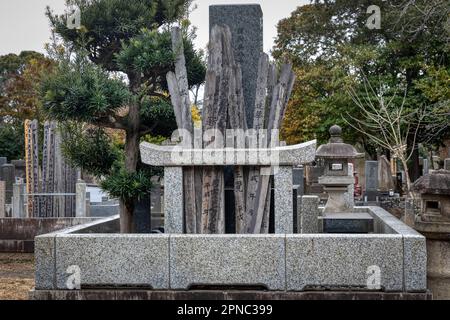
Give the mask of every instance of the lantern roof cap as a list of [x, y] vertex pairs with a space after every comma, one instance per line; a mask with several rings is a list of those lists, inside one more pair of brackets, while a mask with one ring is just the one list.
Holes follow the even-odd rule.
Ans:
[[421, 177], [414, 183], [413, 188], [415, 191], [421, 194], [449, 195], [450, 195], [450, 170], [437, 170], [425, 175]]
[[327, 144], [322, 145], [317, 149], [316, 154], [316, 158], [333, 159], [344, 159], [342, 158], [350, 159], [359, 158], [365, 155], [362, 153], [358, 153], [356, 149], [352, 145], [344, 143], [342, 137], [342, 128], [337, 125], [333, 125], [329, 130], [330, 138]]

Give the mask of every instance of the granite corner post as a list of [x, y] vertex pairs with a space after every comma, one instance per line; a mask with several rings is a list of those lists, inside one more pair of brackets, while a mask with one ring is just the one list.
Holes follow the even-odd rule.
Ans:
[[275, 234], [292, 234], [294, 230], [293, 229], [293, 206], [293, 166], [280, 166], [275, 173], [274, 182], [275, 180]]
[[12, 210], [12, 217], [15, 218], [24, 218], [29, 217], [28, 215], [28, 211], [26, 211], [25, 206], [25, 200], [26, 186], [24, 183], [20, 182], [21, 183], [17, 183], [13, 184]]
[[404, 274], [404, 292], [424, 292], [427, 288], [427, 257], [426, 240], [421, 234], [403, 234]]
[[184, 234], [184, 219], [183, 214], [184, 210], [183, 191], [183, 167], [164, 167], [164, 212], [165, 210], [164, 219], [164, 228], [166, 234]]
[[87, 211], [86, 209], [87, 205], [86, 188], [86, 184], [83, 180], [78, 180], [76, 184], [76, 201], [75, 205], [76, 213], [75, 217], [86, 217], [87, 215]]
[[299, 233], [306, 234], [315, 234], [319, 233], [319, 219], [320, 213], [319, 204], [320, 200], [318, 196], [310, 196], [302, 196], [301, 202], [301, 206], [299, 209], [300, 215], [298, 219], [299, 223]]

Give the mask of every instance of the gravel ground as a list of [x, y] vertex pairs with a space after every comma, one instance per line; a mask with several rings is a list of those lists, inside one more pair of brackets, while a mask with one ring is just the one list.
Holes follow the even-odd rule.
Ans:
[[33, 254], [18, 254], [0, 253], [0, 300], [26, 300], [28, 297], [28, 293], [34, 286], [34, 258]]

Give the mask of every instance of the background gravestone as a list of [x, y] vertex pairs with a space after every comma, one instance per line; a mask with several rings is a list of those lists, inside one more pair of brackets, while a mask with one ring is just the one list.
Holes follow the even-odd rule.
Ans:
[[305, 193], [308, 194], [322, 194], [323, 192], [323, 186], [319, 184], [318, 179], [319, 181], [319, 177], [323, 175], [325, 170], [324, 166], [320, 165], [315, 165], [317, 166], [306, 166], [307, 170], [306, 171], [306, 188]]
[[134, 229], [135, 233], [142, 234], [146, 234], [151, 233], [152, 229], [151, 224], [151, 198], [150, 194], [146, 194], [145, 196], [141, 196], [139, 200], [135, 202], [134, 219]]
[[303, 189], [304, 179], [304, 168], [294, 168], [293, 171], [293, 184], [296, 185], [301, 186], [302, 190]]
[[11, 164], [4, 164], [4, 165], [0, 167], [0, 180], [5, 181], [5, 202], [7, 203], [11, 203], [11, 199], [13, 194], [13, 185], [15, 182], [15, 173], [14, 166]]
[[5, 164], [7, 163], [7, 158], [5, 157], [0, 157], [0, 167]]
[[216, 5], [210, 6], [209, 12], [210, 16], [210, 33], [214, 25], [228, 25], [230, 29], [232, 37], [232, 45], [234, 52], [236, 62], [240, 64], [242, 69], [244, 99], [245, 103], [246, 117], [248, 127], [251, 128], [253, 124], [253, 118], [256, 90], [256, 85], [258, 73], [258, 65], [261, 51], [263, 53], [263, 14], [260, 5], [251, 5]]
[[365, 165], [366, 185], [366, 191], [377, 191], [378, 189], [378, 161], [366, 161]]
[[366, 182], [365, 189], [365, 194], [367, 197], [367, 201], [376, 201], [376, 198], [378, 194], [378, 161], [366, 161], [365, 164], [365, 184]]
[[450, 170], [450, 157], [449, 159], [445, 159], [444, 162], [444, 169], [446, 170]]
[[378, 184], [377, 189], [382, 192], [388, 192], [395, 189], [395, 184], [392, 178], [392, 175], [390, 163], [388, 159], [384, 155], [379, 157], [378, 164]]
[[423, 161], [423, 175], [425, 175], [429, 173], [429, 163], [428, 159], [424, 158]]
[[12, 159], [11, 164], [14, 165], [15, 171], [15, 177], [25, 179], [26, 177], [26, 164], [24, 160], [13, 160]]
[[[353, 209], [354, 205], [354, 196], [355, 186], [354, 182], [348, 186], [348, 190], [346, 194], [345, 193], [345, 198], [347, 206], [350, 210], [350, 208]], [[353, 163], [348, 163], [348, 176], [354, 178], [354, 172], [355, 172]]]
[[162, 212], [161, 198], [162, 194], [161, 189], [161, 184], [159, 180], [159, 177], [152, 177], [152, 182], [153, 186], [150, 193], [151, 195], [151, 205], [152, 213], [157, 213], [161, 214]]
[[293, 213], [294, 221], [294, 233], [299, 233], [300, 228], [299, 230], [298, 226], [299, 224], [298, 215], [297, 215], [300, 209], [302, 196], [304, 195], [304, 169], [305, 168], [302, 167], [298, 168], [294, 168], [293, 171], [293, 205], [294, 215]]

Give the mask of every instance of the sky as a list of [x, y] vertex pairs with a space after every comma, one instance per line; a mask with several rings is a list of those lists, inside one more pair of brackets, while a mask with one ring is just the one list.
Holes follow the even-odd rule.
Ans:
[[[50, 34], [50, 30], [48, 21], [44, 13], [47, 5], [51, 7], [56, 13], [64, 13], [65, 4], [65, 0], [0, 0], [0, 55], [11, 53], [19, 53], [24, 50], [32, 50], [44, 53], [44, 43], [49, 42]], [[209, 24], [209, 18], [208, 9], [209, 5], [222, 4], [239, 4], [256, 3], [261, 5], [264, 17], [264, 45], [265, 51], [269, 53], [273, 46], [273, 40], [276, 36], [276, 25], [279, 20], [286, 17], [299, 6], [309, 3], [309, 0], [196, 0], [197, 9], [191, 13], [190, 18], [192, 24], [198, 28], [197, 33], [196, 46], [199, 48], [205, 48], [208, 42]]]

